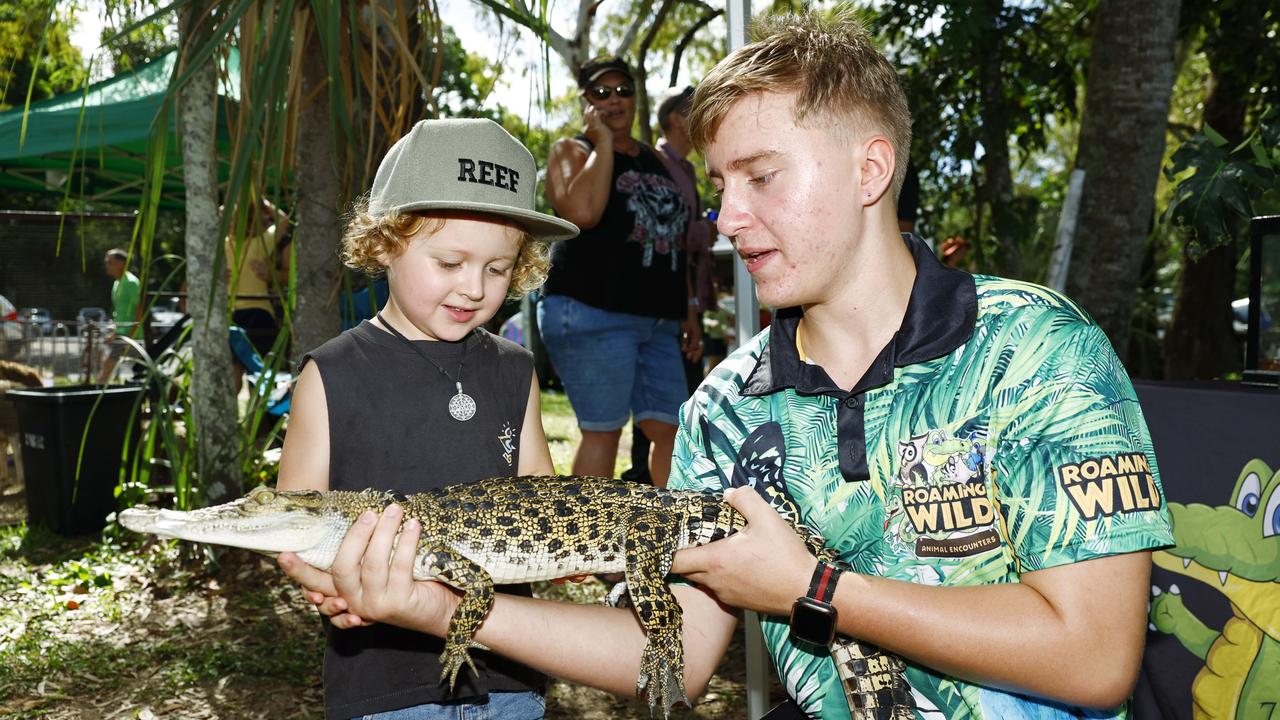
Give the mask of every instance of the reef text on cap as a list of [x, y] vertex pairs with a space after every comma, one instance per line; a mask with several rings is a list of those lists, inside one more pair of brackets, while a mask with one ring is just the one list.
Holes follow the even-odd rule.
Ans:
[[383, 215], [393, 212], [455, 210], [496, 215], [516, 222], [537, 239], [551, 241], [567, 239], [578, 235], [578, 229], [573, 223], [536, 211], [537, 168], [531, 153], [496, 122], [485, 119], [421, 120], [387, 152], [377, 171], [370, 194], [368, 209], [371, 215]]

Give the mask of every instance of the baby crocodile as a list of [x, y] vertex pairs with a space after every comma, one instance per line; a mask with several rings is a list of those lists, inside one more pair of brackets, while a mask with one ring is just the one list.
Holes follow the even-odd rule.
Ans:
[[[445, 637], [442, 678], [452, 686], [463, 663], [475, 670], [469, 654], [475, 632], [493, 605], [495, 584], [519, 583], [598, 573], [624, 573], [628, 598], [647, 634], [636, 690], [654, 710], [661, 702], [664, 715], [677, 700], [689, 704], [684, 686], [681, 608], [665, 582], [675, 551], [719, 540], [744, 528], [746, 520], [719, 496], [695, 491], [662, 489], [613, 479], [569, 476], [498, 478], [444, 487], [397, 500], [384, 491], [279, 491], [261, 486], [233, 503], [187, 512], [137, 507], [120, 512], [119, 522], [131, 530], [194, 541], [240, 547], [267, 553], [294, 552], [315, 568], [329, 569], [347, 529], [362, 512], [400, 502], [407, 518], [418, 519], [422, 528], [413, 577], [439, 580], [464, 593]], [[833, 649], [855, 719], [906, 718], [910, 696], [901, 661], [872, 646], [840, 637]], [[819, 559], [839, 562], [818, 534], [799, 522], [794, 504], [784, 494], [767, 487], [759, 488]], [[884, 668], [884, 678], [867, 678], [867, 658], [886, 658], [869, 666]], [[881, 699], [887, 687], [898, 688], [891, 707]], [[868, 682], [882, 692], [868, 692]]]

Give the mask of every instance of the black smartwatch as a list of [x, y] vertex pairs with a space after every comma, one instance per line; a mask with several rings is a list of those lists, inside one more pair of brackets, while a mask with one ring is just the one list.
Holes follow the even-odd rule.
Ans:
[[824, 647], [830, 646], [836, 634], [837, 610], [831, 603], [839, 576], [844, 572], [835, 566], [819, 561], [812, 576], [807, 595], [797, 599], [793, 605], [790, 621], [791, 635], [799, 640]]

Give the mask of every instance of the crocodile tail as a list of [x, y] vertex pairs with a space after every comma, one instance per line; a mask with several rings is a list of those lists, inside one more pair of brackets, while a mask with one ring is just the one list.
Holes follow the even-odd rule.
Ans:
[[914, 720], [916, 707], [912, 689], [905, 676], [906, 664], [903, 659], [874, 645], [840, 635], [831, 648], [832, 656], [843, 684], [852, 720]]

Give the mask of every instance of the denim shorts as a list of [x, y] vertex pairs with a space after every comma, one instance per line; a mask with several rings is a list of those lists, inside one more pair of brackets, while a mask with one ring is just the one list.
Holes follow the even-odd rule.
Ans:
[[540, 720], [545, 715], [545, 698], [542, 693], [533, 691], [513, 691], [509, 692], [490, 692], [487, 700], [474, 700], [440, 703], [430, 703], [364, 716], [359, 720]]
[[581, 429], [603, 432], [621, 429], [629, 419], [650, 420], [676, 425], [679, 407], [688, 397], [679, 344], [680, 323], [676, 320], [656, 318], [602, 310], [563, 295], [548, 295], [540, 300], [537, 308], [539, 329], [550, 359], [563, 384]]

